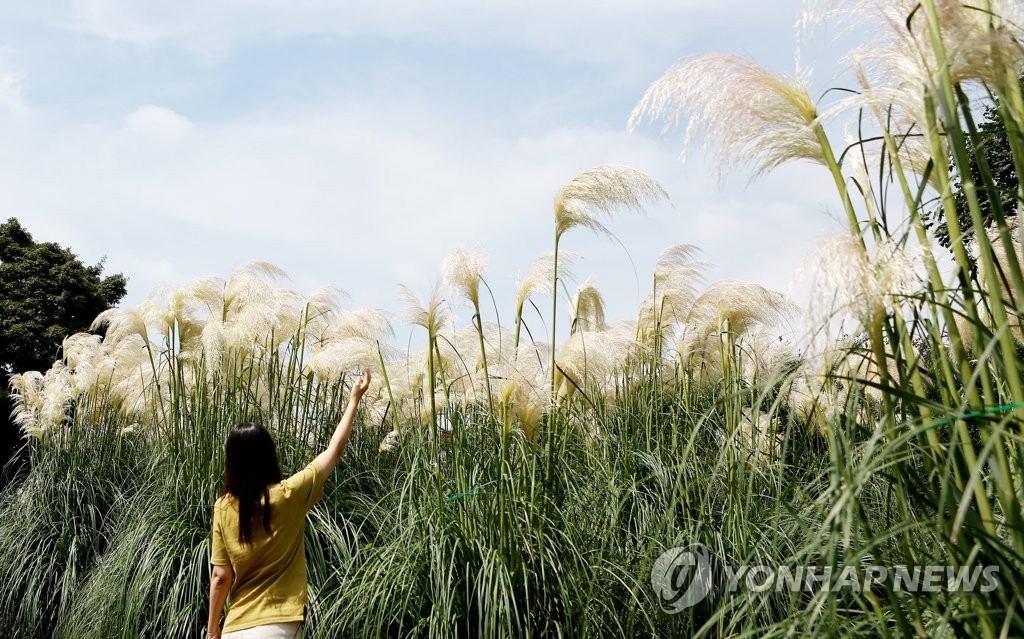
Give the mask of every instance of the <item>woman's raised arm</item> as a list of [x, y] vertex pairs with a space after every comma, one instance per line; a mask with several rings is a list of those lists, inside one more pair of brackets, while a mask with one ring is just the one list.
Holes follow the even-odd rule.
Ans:
[[315, 462], [319, 465], [325, 476], [329, 475], [337, 464], [347, 444], [358, 406], [370, 383], [371, 377], [368, 369], [364, 369], [362, 375], [354, 381], [350, 395], [350, 400], [343, 416], [338, 424], [327, 448], [315, 458]]

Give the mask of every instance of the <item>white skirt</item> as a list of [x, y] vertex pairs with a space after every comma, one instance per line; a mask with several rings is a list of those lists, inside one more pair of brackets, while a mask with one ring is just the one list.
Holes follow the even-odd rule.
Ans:
[[235, 631], [223, 634], [221, 639], [301, 639], [302, 635], [301, 622], [287, 622], [262, 625], [242, 630]]

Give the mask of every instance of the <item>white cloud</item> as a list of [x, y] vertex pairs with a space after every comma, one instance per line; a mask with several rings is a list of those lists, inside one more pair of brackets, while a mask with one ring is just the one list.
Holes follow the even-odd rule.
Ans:
[[[125, 116], [125, 107], [106, 120], [86, 120], [72, 110], [40, 112], [23, 124], [0, 119], [0, 206], [34, 229], [73, 229], [73, 248], [91, 262], [109, 252], [108, 269], [130, 275], [129, 302], [138, 302], [153, 286], [207, 274], [225, 275], [232, 266], [253, 259], [267, 259], [283, 266], [303, 292], [331, 283], [351, 291], [354, 304], [395, 308], [395, 284], [405, 282], [421, 291], [436, 275], [439, 261], [451, 248], [479, 245], [489, 254], [489, 278], [507, 322], [514, 276], [551, 245], [552, 195], [580, 170], [606, 162], [629, 164], [663, 181], [676, 203], [641, 217], [626, 216], [610, 224], [625, 247], [581, 232], [568, 234], [562, 247], [586, 255], [578, 275], [596, 274], [613, 318], [630, 316], [645, 293], [650, 270], [662, 248], [675, 243], [696, 243], [715, 266], [709, 277], [750, 279], [782, 291], [813, 238], [831, 226], [820, 210], [835, 199], [828, 176], [815, 167], [791, 166], [747, 188], [728, 183], [721, 190], [698, 160], [680, 164], [676, 143], [599, 125], [533, 118], [529, 133], [483, 110], [467, 121], [418, 95], [402, 97], [405, 87], [383, 86], [380, 98], [284, 106], [275, 103], [249, 113], [203, 93], [211, 83], [236, 80], [217, 70], [167, 101], [188, 105], [192, 120], [160, 104], [145, 104]], [[615, 71], [631, 78], [629, 57], [651, 57], [663, 71], [684, 44], [680, 39], [716, 21], [729, 27], [733, 36], [768, 16], [788, 22], [791, 13], [769, 3], [644, 0], [632, 3], [590, 2], [358, 2], [239, 0], [228, 3], [185, 1], [175, 3], [75, 0], [61, 12], [28, 4], [34, 22], [58, 23], [74, 31], [144, 46], [221, 52], [240, 43], [300, 34], [357, 35], [461, 46], [484, 44], [613, 63]], [[545, 77], [565, 77], [538, 69], [543, 76], [522, 100], [522, 109], [543, 108], [551, 100], [587, 100], [585, 77], [568, 93], [540, 88]], [[131, 107], [163, 97], [133, 94]], [[181, 79], [168, 69], [168, 83]]]
[[[437, 2], [410, 0], [300, 0], [284, 3], [271, 0], [237, 0], [233, 2], [210, 2], [199, 0], [164, 2], [129, 0], [72, 0], [63, 7], [58, 2], [48, 11], [39, 8], [23, 9], [60, 26], [109, 39], [145, 45], [172, 43], [200, 52], [219, 53], [239, 42], [266, 37], [326, 34], [337, 36], [372, 35], [390, 39], [412, 39], [428, 42], [452, 42], [465, 45], [509, 44], [539, 51], [556, 52], [574, 59], [614, 60], [637, 49], [637, 43], [649, 48], [662, 41], [678, 46], [678, 35], [696, 33], [712, 23], [734, 29], [757, 24], [763, 19], [779, 15], [778, 3], [753, 3], [740, 0], [722, 0], [712, 3], [696, 0], [633, 0], [627, 3], [610, 0], [520, 0], [448, 0]], [[793, 2], [791, 16], [800, 4]]]
[[167, 108], [154, 105], [145, 105], [140, 107], [127, 116], [126, 121], [128, 128], [139, 133], [170, 137], [180, 136], [190, 130], [193, 126], [189, 119]]
[[[489, 280], [507, 322], [514, 277], [537, 255], [550, 249], [553, 194], [578, 171], [603, 162], [627, 163], [664, 182], [676, 204], [642, 216], [624, 216], [610, 224], [636, 264], [618, 244], [578, 231], [565, 236], [562, 248], [585, 254], [578, 275], [596, 274], [614, 317], [630, 316], [645, 293], [650, 269], [661, 250], [674, 243], [696, 243], [715, 266], [710, 278], [745, 278], [785, 291], [789, 278], [814, 236], [830, 226], [820, 210], [831, 198], [828, 175], [816, 167], [795, 166], [746, 189], [721, 190], [698, 163], [680, 164], [675, 147], [654, 139], [603, 128], [562, 127], [534, 135], [518, 135], [453, 121], [443, 114], [389, 104], [331, 104], [312, 109], [269, 112], [221, 123], [194, 123], [192, 133], [171, 145], [155, 145], [129, 128], [41, 120], [28, 127], [0, 126], [8, 150], [0, 150], [0, 204], [33, 230], [38, 224], [76, 229], [84, 258], [94, 260], [109, 252], [108, 268], [131, 276], [129, 301], [136, 302], [153, 287], [207, 274], [225, 275], [232, 266], [251, 259], [268, 259], [282, 265], [306, 291], [331, 283], [352, 292], [353, 304], [396, 308], [395, 286], [402, 281], [421, 289], [436, 276], [440, 260], [451, 248], [479, 245], [489, 254]], [[181, 116], [151, 106], [142, 120], [158, 130]]]
[[148, 293], [150, 289], [167, 284], [173, 285], [183, 283], [189, 279], [179, 266], [181, 261], [175, 255], [169, 255], [165, 257], [154, 257], [147, 247], [139, 247], [143, 251], [133, 251], [131, 246], [124, 246], [106, 254], [105, 273], [123, 272], [130, 280], [136, 296], [144, 295]]
[[0, 48], [0, 110], [19, 115], [27, 113], [29, 109], [23, 94], [23, 86], [24, 74], [15, 69], [9, 60], [12, 55], [10, 49]]

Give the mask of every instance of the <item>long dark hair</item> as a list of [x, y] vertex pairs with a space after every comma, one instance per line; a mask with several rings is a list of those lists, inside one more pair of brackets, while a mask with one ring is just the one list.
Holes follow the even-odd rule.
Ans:
[[274, 440], [268, 431], [259, 423], [243, 422], [235, 426], [228, 436], [225, 447], [226, 465], [224, 493], [234, 496], [238, 500], [239, 518], [239, 540], [241, 544], [251, 547], [255, 522], [261, 521], [266, 534], [271, 534], [271, 508], [269, 487], [282, 479]]

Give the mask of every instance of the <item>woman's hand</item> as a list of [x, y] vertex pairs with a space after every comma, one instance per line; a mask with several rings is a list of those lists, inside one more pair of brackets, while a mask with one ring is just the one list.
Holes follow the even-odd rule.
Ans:
[[369, 387], [371, 379], [370, 370], [365, 367], [361, 376], [355, 380], [352, 385], [350, 398], [353, 403], [358, 403]]

